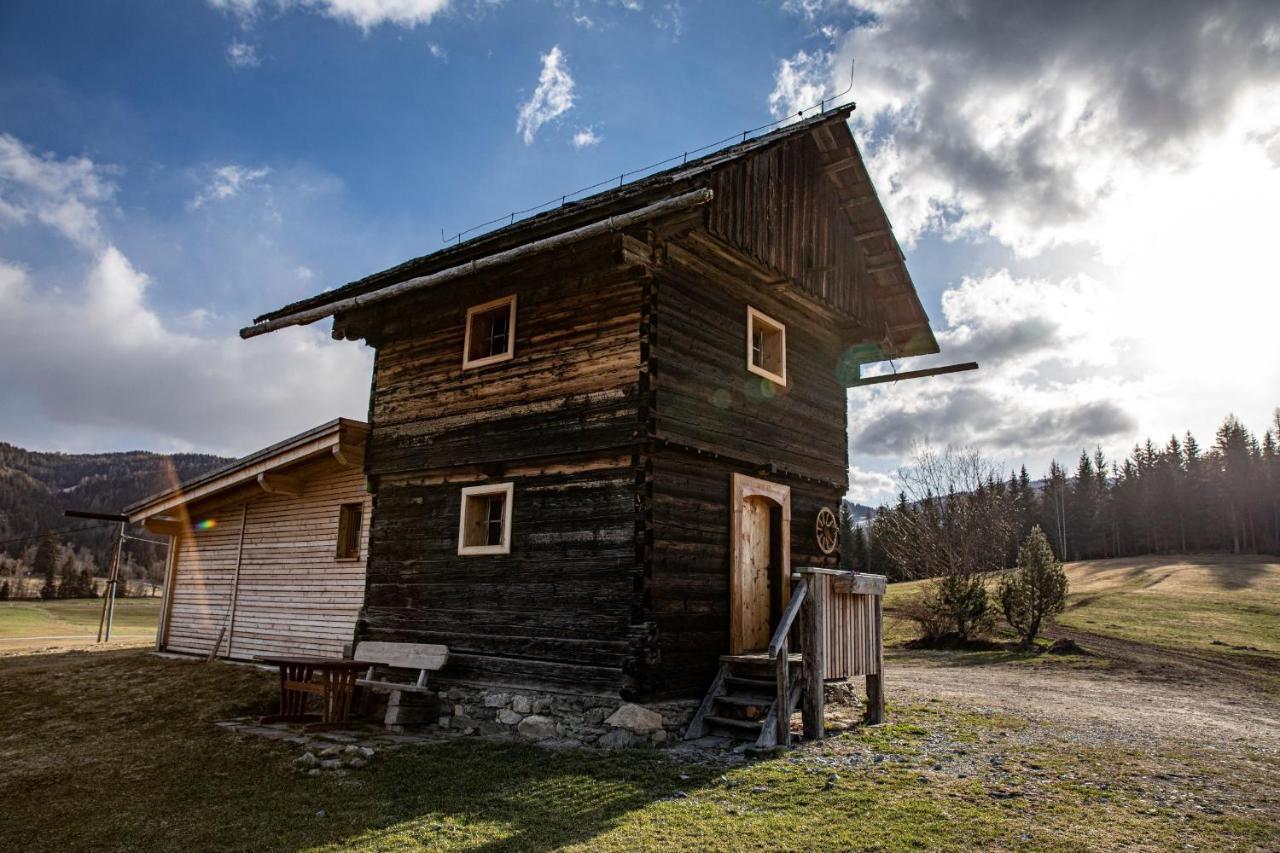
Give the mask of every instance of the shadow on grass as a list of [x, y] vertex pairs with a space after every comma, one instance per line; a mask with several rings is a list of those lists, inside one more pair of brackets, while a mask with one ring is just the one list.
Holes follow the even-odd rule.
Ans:
[[252, 668], [161, 659], [138, 651], [31, 655], [0, 660], [0, 682], [6, 686], [6, 701], [0, 704], [0, 753], [5, 755], [6, 772], [0, 775], [0, 800], [39, 807], [0, 809], [0, 837], [23, 839], [26, 850], [109, 849], [274, 849], [425, 846], [493, 850], [547, 849], [588, 842], [654, 803], [709, 783], [721, 771], [674, 763], [654, 749], [615, 754], [547, 750], [522, 744], [497, 744], [468, 739], [382, 751], [369, 767], [346, 774], [305, 775], [294, 766], [301, 747], [223, 732], [213, 721], [272, 708], [275, 675]]

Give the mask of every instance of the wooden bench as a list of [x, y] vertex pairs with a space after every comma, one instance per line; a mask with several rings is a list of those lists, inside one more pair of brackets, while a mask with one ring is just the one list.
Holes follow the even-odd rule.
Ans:
[[[367, 690], [390, 693], [385, 721], [386, 725], [402, 725], [408, 723], [425, 721], [411, 717], [421, 717], [423, 703], [416, 703], [416, 707], [409, 707], [404, 700], [404, 694], [433, 694], [428, 682], [429, 673], [439, 671], [448, 661], [448, 647], [441, 645], [369, 641], [359, 643], [354, 650], [353, 661], [370, 664], [365, 677], [356, 681], [357, 685]], [[416, 670], [416, 678], [413, 682], [398, 681], [375, 677], [375, 668], [379, 666], [411, 671]], [[369, 694], [366, 694], [365, 706], [367, 710]]]

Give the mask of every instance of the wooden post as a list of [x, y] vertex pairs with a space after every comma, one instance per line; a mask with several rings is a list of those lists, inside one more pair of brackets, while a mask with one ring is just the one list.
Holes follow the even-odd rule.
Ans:
[[[230, 659], [234, 638], [236, 607], [238, 600], [239, 582], [243, 557], [243, 552], [247, 522], [248, 501], [242, 505], [242, 512], [233, 581], [228, 619], [228, 629], [226, 657]], [[215, 654], [217, 648], [215, 644]]]
[[777, 696], [776, 701], [777, 712], [776, 716], [777, 744], [783, 746], [788, 746], [790, 742], [790, 707], [789, 684], [790, 677], [789, 668], [789, 645], [787, 640], [784, 636], [780, 653], [776, 659], [775, 667], [776, 687]]
[[866, 676], [867, 702], [865, 720], [867, 724], [878, 724], [883, 722], [885, 714], [883, 670], [883, 595], [872, 596], [874, 604], [874, 625], [873, 632], [875, 672]]
[[801, 648], [803, 659], [804, 704], [803, 708], [804, 734], [807, 739], [823, 739], [825, 730], [824, 709], [824, 675], [825, 671], [824, 636], [824, 606], [826, 579], [817, 573], [810, 576], [808, 594], [804, 601]]
[[168, 548], [164, 578], [164, 586], [159, 619], [157, 624], [156, 651], [164, 651], [166, 645], [177, 565], [177, 553], [180, 546], [180, 534], [173, 533], [168, 535]]
[[118, 522], [113, 545], [111, 564], [106, 587], [98, 635], [98, 642], [109, 642], [114, 612], [114, 602], [117, 585], [125, 522]]

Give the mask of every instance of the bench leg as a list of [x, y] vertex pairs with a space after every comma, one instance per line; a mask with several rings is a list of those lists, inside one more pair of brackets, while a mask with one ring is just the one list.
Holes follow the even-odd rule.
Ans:
[[411, 725], [418, 725], [431, 722], [436, 709], [436, 697], [432, 695], [406, 691], [390, 690], [384, 724], [389, 727]]

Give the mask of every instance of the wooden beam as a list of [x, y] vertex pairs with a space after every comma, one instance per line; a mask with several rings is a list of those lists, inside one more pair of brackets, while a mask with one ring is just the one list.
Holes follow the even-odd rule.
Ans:
[[886, 236], [892, 233], [890, 228], [882, 228], [868, 231], [855, 235], [855, 239], [860, 242], [866, 240]]
[[860, 378], [846, 383], [846, 387], [852, 388], [919, 378], [923, 378], [978, 369], [978, 365], [975, 361], [965, 363], [877, 376], [864, 379]]
[[364, 460], [364, 449], [363, 445], [340, 444], [334, 447], [332, 452], [335, 459], [341, 466], [352, 468], [363, 468]]
[[261, 488], [268, 493], [286, 495], [296, 497], [302, 495], [302, 484], [298, 478], [280, 474], [264, 473], [258, 475], [257, 481]]
[[884, 595], [887, 583], [886, 576], [860, 573], [833, 578], [834, 591], [843, 594]]
[[885, 716], [885, 706], [883, 668], [883, 596], [874, 596], [874, 637], [875, 673], [866, 676], [867, 701], [866, 706], [865, 722], [870, 725], [883, 724]]
[[812, 740], [824, 739], [825, 730], [824, 707], [825, 641], [824, 606], [826, 579], [820, 576], [813, 576], [810, 581], [807, 596], [803, 604], [800, 647], [803, 655], [802, 676], [804, 694], [803, 703], [803, 725], [805, 738]]
[[142, 524], [146, 530], [155, 534], [175, 536], [182, 533], [186, 525], [179, 519], [164, 517], [153, 517], [145, 520]]

